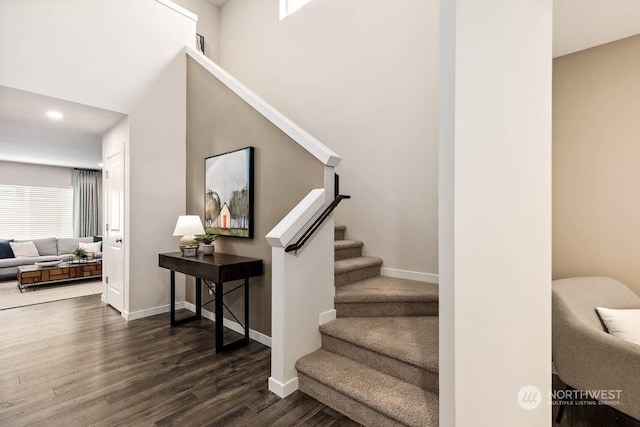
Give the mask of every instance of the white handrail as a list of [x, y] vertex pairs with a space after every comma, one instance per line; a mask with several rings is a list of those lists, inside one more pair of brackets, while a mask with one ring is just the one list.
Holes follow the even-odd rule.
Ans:
[[326, 198], [326, 193], [325, 189], [314, 189], [300, 202], [265, 236], [272, 247], [286, 247], [312, 218], [323, 208]]
[[249, 89], [211, 60], [190, 46], [185, 46], [186, 53], [230, 89], [261, 114], [325, 165], [334, 167], [338, 166], [341, 160], [340, 156], [301, 128]]

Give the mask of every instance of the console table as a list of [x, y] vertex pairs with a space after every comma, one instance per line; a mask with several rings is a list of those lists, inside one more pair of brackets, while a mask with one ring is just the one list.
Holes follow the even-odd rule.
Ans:
[[[179, 324], [196, 320], [201, 318], [202, 298], [202, 281], [209, 287], [215, 289], [215, 341], [216, 353], [227, 351], [249, 342], [249, 278], [263, 275], [263, 260], [221, 253], [215, 253], [211, 255], [205, 255], [199, 254], [195, 257], [184, 257], [181, 252], [159, 254], [159, 266], [170, 270], [171, 294], [170, 300], [171, 310], [171, 327]], [[235, 316], [224, 303], [224, 283], [236, 280], [243, 280], [244, 284], [237, 287], [244, 287], [244, 323], [243, 327], [245, 334], [244, 338], [225, 345], [223, 335], [223, 309], [227, 308], [235, 319]], [[175, 271], [195, 277], [196, 295], [196, 315], [179, 320], [175, 320]], [[213, 283], [212, 287], [209, 282]]]

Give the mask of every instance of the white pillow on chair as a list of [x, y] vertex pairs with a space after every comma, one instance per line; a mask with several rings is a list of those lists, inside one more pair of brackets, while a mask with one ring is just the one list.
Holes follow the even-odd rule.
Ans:
[[640, 309], [612, 309], [600, 307], [595, 308], [610, 334], [615, 336], [640, 345]]
[[21, 257], [40, 257], [39, 253], [33, 241], [28, 241], [26, 242], [11, 242], [9, 243], [14, 254], [16, 258]]

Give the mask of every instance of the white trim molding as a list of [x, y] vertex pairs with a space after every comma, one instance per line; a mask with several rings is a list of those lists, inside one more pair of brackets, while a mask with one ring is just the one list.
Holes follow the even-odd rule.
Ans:
[[[159, 306], [147, 309], [137, 311], [129, 312], [123, 310], [121, 314], [124, 319], [128, 321], [135, 320], [156, 315], [166, 313], [170, 311], [170, 303], [165, 305]], [[176, 302], [175, 306], [176, 310], [185, 308], [184, 302]]]
[[437, 274], [419, 272], [388, 268], [382, 267], [380, 273], [382, 276], [405, 279], [424, 282], [439, 284], [439, 275]]
[[269, 390], [281, 398], [285, 398], [286, 397], [297, 390], [298, 390], [298, 377], [293, 378], [285, 383], [283, 384], [278, 381], [271, 376], [268, 381], [268, 386]]
[[[192, 20], [196, 22], [198, 21], [198, 16], [192, 12], [181, 6], [169, 0], [157, 0], [155, 1], [175, 11]], [[195, 34], [194, 37], [195, 39]]]
[[301, 201], [265, 236], [269, 243], [273, 247], [285, 247], [322, 208], [326, 199], [326, 191], [323, 189], [314, 189]]
[[337, 317], [337, 309], [333, 309], [319, 314], [319, 325], [323, 325], [327, 323], [336, 319]]
[[337, 167], [341, 160], [340, 156], [319, 141], [273, 107], [260, 97], [245, 86], [214, 62], [190, 46], [185, 46], [185, 51], [187, 55], [193, 59], [257, 111], [324, 164], [328, 166]]
[[[249, 331], [249, 338], [262, 344], [266, 346], [271, 347], [271, 337], [250, 328]], [[244, 335], [244, 330], [240, 324], [230, 320], [224, 317], [223, 324], [224, 326], [236, 332]], [[202, 311], [202, 317], [210, 320], [215, 322], [215, 313], [204, 309]], [[187, 301], [184, 301], [181, 308], [184, 308], [195, 313], [195, 305]]]

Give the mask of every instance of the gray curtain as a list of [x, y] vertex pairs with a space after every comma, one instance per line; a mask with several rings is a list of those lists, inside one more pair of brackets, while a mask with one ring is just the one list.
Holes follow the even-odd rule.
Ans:
[[87, 236], [100, 235], [100, 223], [102, 199], [102, 179], [100, 171], [75, 169], [73, 172], [73, 189], [74, 207], [73, 211], [74, 237], [83, 237]]

